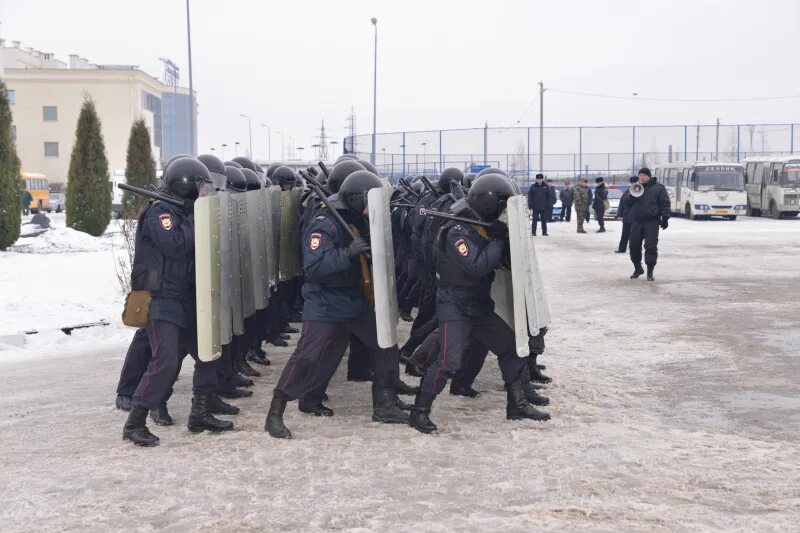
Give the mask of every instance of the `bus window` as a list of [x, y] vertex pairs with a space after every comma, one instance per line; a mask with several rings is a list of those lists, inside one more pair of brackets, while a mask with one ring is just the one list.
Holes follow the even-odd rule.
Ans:
[[698, 167], [695, 172], [696, 180], [695, 185], [697, 189], [706, 188], [717, 190], [742, 190], [744, 185], [744, 173], [741, 167], [722, 165], [717, 166]]
[[781, 181], [780, 185], [783, 187], [792, 188], [800, 187], [800, 163], [786, 163], [781, 176]]
[[762, 182], [764, 163], [759, 162], [755, 164], [753, 175], [753, 183], [759, 184]]
[[745, 182], [746, 184], [751, 183], [753, 183], [753, 178], [755, 165], [756, 164], [751, 162], [746, 165], [745, 172]]
[[779, 184], [780, 176], [782, 169], [783, 163], [773, 163], [771, 167], [771, 176], [770, 183], [775, 185]]

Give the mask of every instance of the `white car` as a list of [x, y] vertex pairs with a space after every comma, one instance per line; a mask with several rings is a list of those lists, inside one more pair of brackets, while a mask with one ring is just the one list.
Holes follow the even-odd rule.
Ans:
[[610, 218], [612, 219], [616, 217], [618, 210], [620, 201], [624, 193], [618, 189], [608, 189], [608, 199], [610, 207], [604, 214], [604, 218]]

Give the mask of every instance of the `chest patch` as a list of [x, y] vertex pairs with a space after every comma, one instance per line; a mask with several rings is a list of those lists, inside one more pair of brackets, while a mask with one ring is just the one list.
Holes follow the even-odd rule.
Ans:
[[311, 251], [318, 249], [322, 242], [322, 235], [319, 233], [311, 233], [309, 240], [309, 247]]
[[455, 247], [458, 252], [461, 256], [466, 257], [469, 253], [469, 248], [467, 243], [464, 239], [460, 239], [455, 242]]
[[162, 228], [168, 231], [173, 228], [173, 223], [170, 214], [167, 213], [159, 215], [159, 220]]

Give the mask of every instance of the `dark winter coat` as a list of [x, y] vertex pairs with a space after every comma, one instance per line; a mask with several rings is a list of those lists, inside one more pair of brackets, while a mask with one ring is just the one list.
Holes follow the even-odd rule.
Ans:
[[651, 180], [647, 184], [643, 184], [644, 190], [642, 196], [638, 197], [629, 196], [626, 201], [626, 212], [630, 210], [630, 217], [634, 223], [639, 223], [651, 221], [656, 221], [663, 217], [669, 218], [671, 213], [669, 196], [664, 186]]
[[552, 189], [548, 185], [544, 184], [533, 183], [528, 192], [528, 207], [532, 210], [537, 210], [546, 211], [552, 208], [553, 204], [552, 197], [555, 195]]
[[571, 205], [574, 200], [575, 191], [573, 187], [566, 187], [561, 191], [560, 198], [562, 202], [562, 205]]
[[603, 184], [599, 184], [595, 189], [594, 194], [594, 198], [592, 202], [592, 208], [595, 210], [604, 210], [604, 202], [608, 197], [607, 187]]
[[630, 190], [624, 192], [623, 196], [620, 200], [617, 212], [617, 218], [622, 218], [623, 223], [633, 223], [632, 215], [632, 211], [627, 205], [627, 200], [630, 196]]

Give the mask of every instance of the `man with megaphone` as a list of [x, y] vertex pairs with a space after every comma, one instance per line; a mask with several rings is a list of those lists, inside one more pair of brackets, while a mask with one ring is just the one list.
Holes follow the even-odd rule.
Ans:
[[642, 266], [642, 244], [644, 244], [644, 257], [647, 268], [647, 281], [654, 281], [653, 273], [658, 259], [658, 242], [659, 228], [664, 230], [668, 228], [670, 213], [670, 201], [665, 187], [661, 184], [652, 179], [652, 174], [649, 168], [642, 168], [637, 175], [642, 188], [640, 195], [636, 184], [632, 184], [629, 196], [625, 203], [625, 211], [629, 210], [633, 222], [630, 239], [630, 258], [636, 268], [630, 279], [638, 279], [645, 271]]

